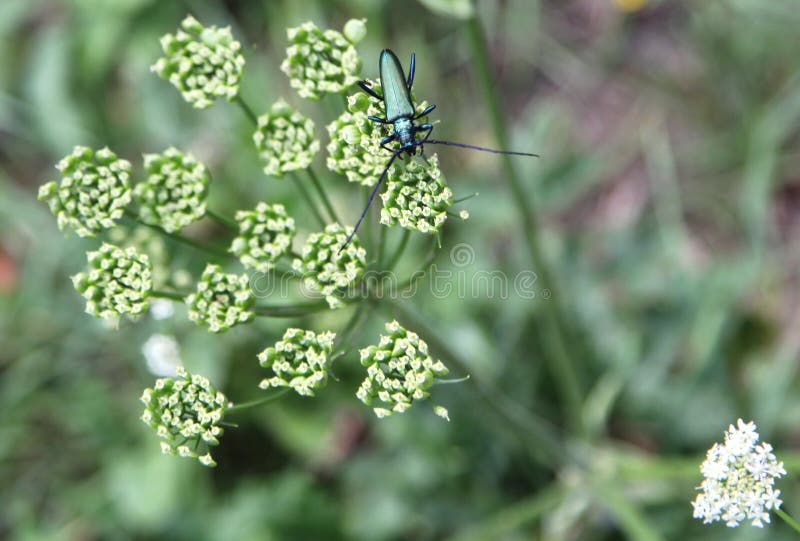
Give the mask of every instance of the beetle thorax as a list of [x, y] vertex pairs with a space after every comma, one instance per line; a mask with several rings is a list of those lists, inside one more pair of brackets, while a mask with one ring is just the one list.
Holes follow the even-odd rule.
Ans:
[[414, 141], [414, 131], [413, 129], [414, 125], [412, 120], [406, 117], [402, 117], [395, 120], [393, 124], [394, 128], [394, 133], [403, 147]]

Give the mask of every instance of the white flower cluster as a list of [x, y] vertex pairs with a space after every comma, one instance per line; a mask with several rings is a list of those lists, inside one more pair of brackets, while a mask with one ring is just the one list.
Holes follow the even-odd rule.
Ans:
[[730, 425], [725, 433], [723, 444], [714, 443], [700, 469], [705, 478], [698, 489], [700, 493], [692, 504], [694, 509], [693, 516], [707, 523], [722, 520], [730, 527], [737, 527], [742, 521], [749, 520], [753, 526], [760, 527], [770, 522], [769, 511], [781, 507], [780, 491], [773, 488], [774, 481], [786, 473], [782, 462], [777, 461], [769, 443], [758, 444], [759, 436], [753, 422], [744, 423], [742, 419], [738, 419], [737, 426]]
[[354, 285], [363, 274], [366, 263], [366, 250], [361, 247], [356, 236], [343, 250], [341, 249], [353, 228], [346, 229], [336, 222], [327, 226], [324, 231], [309, 235], [302, 252], [302, 259], [293, 259], [293, 269], [302, 274], [307, 288], [324, 296], [330, 308], [335, 309], [341, 307], [343, 303], [340, 297], [342, 290]]
[[152, 269], [147, 255], [138, 253], [135, 248], [129, 247], [124, 249], [105, 242], [97, 251], [87, 252], [89, 271], [76, 274], [72, 278], [75, 289], [86, 299], [86, 312], [96, 317], [116, 321], [121, 315], [138, 316], [145, 312], [148, 306], [148, 298], [152, 289]]
[[383, 200], [383, 208], [381, 212], [381, 223], [388, 226], [399, 225], [404, 228], [425, 233], [436, 233], [447, 219], [447, 211], [453, 202], [453, 192], [446, 186], [439, 167], [438, 156], [434, 154], [425, 164], [411, 159], [403, 168], [393, 169], [387, 175], [387, 189], [381, 196]]
[[226, 331], [237, 324], [249, 322], [254, 316], [252, 309], [255, 300], [249, 285], [249, 278], [245, 275], [240, 275], [223, 273], [218, 265], [208, 264], [197, 284], [196, 292], [186, 297], [185, 302], [189, 307], [188, 315], [189, 319], [200, 324], [205, 324], [210, 332], [218, 333]]
[[341, 93], [356, 83], [361, 66], [361, 62], [353, 45], [364, 38], [366, 28], [363, 20], [351, 20], [346, 23], [343, 34], [334, 30], [321, 30], [312, 22], [306, 22], [297, 27], [287, 29], [287, 35], [290, 45], [286, 50], [287, 56], [280, 68], [290, 79], [290, 85], [297, 90], [300, 96], [307, 99], [317, 100], [321, 98], [322, 93]]
[[158, 225], [169, 232], [176, 232], [204, 216], [206, 211], [206, 201], [210, 176], [205, 165], [198, 161], [190, 154], [185, 154], [175, 148], [170, 147], [162, 153], [144, 154], [144, 163], [147, 179], [134, 187], [134, 197], [139, 205], [141, 218], [148, 223]]
[[282, 99], [272, 105], [270, 112], [260, 116], [257, 121], [258, 127], [252, 136], [259, 155], [264, 164], [264, 172], [268, 175], [281, 176], [285, 173], [308, 168], [320, 148], [320, 142], [314, 138], [314, 124], [312, 120], [306, 117], [290, 106]]
[[240, 80], [245, 62], [239, 42], [233, 39], [230, 28], [205, 27], [192, 16], [188, 16], [181, 22], [181, 28], [174, 34], [166, 34], [161, 39], [161, 45], [165, 56], [158, 60], [150, 69], [175, 86], [181, 93], [184, 99], [196, 108], [208, 108], [218, 97], [225, 97], [231, 102], [238, 94]]
[[84, 146], [76, 146], [71, 154], [63, 158], [56, 166], [63, 176], [60, 183], [49, 182], [40, 187], [37, 199], [47, 201], [53, 215], [56, 216], [59, 229], [70, 227], [81, 237], [92, 237], [101, 230], [112, 228], [122, 216], [131, 199], [130, 179], [131, 165], [127, 160], [120, 159], [107, 147], [96, 151]]
[[299, 394], [305, 396], [314, 396], [315, 390], [321, 388], [327, 383], [330, 358], [334, 346], [335, 332], [326, 332], [317, 334], [312, 331], [295, 328], [288, 328], [282, 339], [273, 346], [266, 349], [258, 355], [261, 366], [267, 368], [271, 367], [276, 376], [263, 379], [260, 383], [260, 388], [265, 389], [272, 387], [291, 387]]
[[151, 427], [162, 440], [161, 447], [163, 453], [175, 456], [197, 458], [203, 465], [211, 467], [217, 466], [209, 451], [210, 447], [218, 445], [223, 430], [219, 425], [227, 408], [231, 405], [223, 393], [215, 390], [207, 378], [199, 375], [191, 375], [182, 367], [178, 367], [176, 378], [159, 378], [152, 389], [145, 389], [140, 399], [146, 406], [140, 419]]
[[296, 231], [294, 219], [288, 216], [283, 205], [279, 204], [271, 205], [261, 201], [253, 211], [237, 211], [236, 218], [239, 228], [239, 234], [233, 241], [229, 250], [236, 255], [244, 266], [262, 272], [269, 272], [274, 266], [274, 262], [290, 249]]
[[[366, 405], [371, 405], [376, 398], [386, 406], [372, 408], [376, 415], [380, 418], [386, 417], [395, 412], [406, 412], [414, 402], [426, 399], [429, 395], [428, 389], [433, 385], [435, 378], [446, 375], [449, 371], [440, 360], [434, 361], [428, 353], [428, 346], [416, 333], [406, 330], [396, 320], [385, 324], [387, 335], [382, 335], [378, 344], [360, 350], [361, 364], [367, 367], [367, 376], [355, 395]], [[449, 420], [447, 410], [440, 406], [434, 406], [434, 410], [437, 415]]]

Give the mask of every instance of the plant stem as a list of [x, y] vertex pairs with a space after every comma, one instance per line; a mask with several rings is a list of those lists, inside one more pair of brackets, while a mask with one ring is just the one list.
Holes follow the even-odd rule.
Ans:
[[[585, 434], [581, 413], [582, 392], [574, 361], [568, 351], [565, 333], [567, 328], [560, 304], [561, 300], [556, 284], [540, 246], [536, 232], [538, 226], [534, 206], [514, 168], [511, 156], [502, 154], [505, 175], [522, 220], [521, 224], [533, 265], [539, 277], [542, 288], [550, 291], [550, 298], [544, 305], [544, 320], [542, 328], [546, 346], [549, 351], [548, 360], [551, 374], [559, 388], [571, 428], [579, 435]], [[470, 48], [477, 70], [495, 136], [502, 149], [507, 147], [505, 123], [489, 65], [482, 28], [477, 18], [473, 16], [467, 23], [467, 32]]]
[[237, 95], [234, 101], [251, 121], [255, 126], [258, 126], [258, 117], [245, 101], [242, 99], [241, 95]]
[[246, 402], [234, 405], [226, 409], [226, 414], [228, 413], [237, 412], [264, 404], [275, 400], [286, 394], [290, 390], [287, 388], [279, 391], [274, 394], [267, 397]]
[[153, 290], [149, 293], [152, 297], [172, 300], [179, 301], [183, 301], [185, 296], [178, 293], [162, 291], [158, 290]]
[[790, 515], [781, 509], [774, 509], [775, 513], [797, 532], [800, 533], [800, 524]]
[[408, 242], [410, 238], [410, 231], [404, 227], [402, 236], [399, 245], [390, 259], [387, 265], [386, 270], [391, 271], [395, 268], [407, 246]]
[[148, 223], [142, 220], [134, 211], [126, 210], [125, 212], [126, 216], [143, 226], [154, 230], [167, 237], [197, 249], [203, 251], [221, 258], [229, 258], [232, 256], [229, 253], [221, 251], [189, 238], [178, 234], [169, 232], [157, 225]]
[[301, 178], [295, 173], [291, 173], [294, 181], [293, 183], [299, 191], [319, 223], [323, 228], [328, 224], [317, 207], [311, 195], [303, 184]]
[[206, 210], [206, 215], [210, 218], [218, 223], [224, 227], [233, 231], [238, 231], [238, 225], [234, 222], [214, 212], [209, 209]]
[[331, 220], [338, 223], [341, 223], [337, 215], [331, 202], [318, 178], [311, 167], [307, 167], [306, 171], [323, 203]]
[[303, 303], [292, 305], [256, 305], [254, 309], [256, 315], [269, 317], [284, 318], [298, 317], [318, 312], [329, 308], [325, 301], [314, 301], [316, 302]]
[[[477, 389], [479, 397], [512, 428], [515, 434], [522, 439], [532, 458], [549, 468], [557, 469], [559, 464], [567, 462], [578, 463], [577, 459], [570, 456], [569, 450], [562, 443], [556, 435], [553, 427], [518, 404], [506, 397], [505, 393], [490, 383], [485, 382], [476, 376], [467, 380]], [[393, 315], [405, 325], [411, 328], [449, 363], [464, 373], [469, 373], [469, 364], [444, 341], [430, 330], [433, 326], [419, 318], [398, 301], [388, 298], [386, 303], [391, 306]]]

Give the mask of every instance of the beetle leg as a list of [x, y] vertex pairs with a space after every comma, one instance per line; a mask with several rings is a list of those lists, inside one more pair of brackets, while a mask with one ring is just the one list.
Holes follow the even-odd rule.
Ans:
[[374, 122], [382, 124], [392, 124], [386, 119], [384, 119], [376, 116], [370, 115], [369, 114], [368, 119]]
[[427, 123], [415, 127], [415, 132], [427, 131], [425, 137], [421, 140], [417, 140], [416, 144], [420, 149], [420, 153], [424, 156], [424, 144], [430, 136], [433, 129], [433, 125]]
[[409, 73], [407, 81], [407, 87], [410, 91], [413, 84], [415, 73], [415, 55], [416, 54], [412, 53], [410, 62]]
[[356, 83], [364, 92], [373, 97], [379, 100], [383, 100], [383, 97], [377, 93], [374, 89], [371, 88], [371, 82], [363, 80]]
[[427, 107], [421, 112], [414, 116], [412, 120], [414, 120], [418, 119], [427, 115], [436, 108], [436, 104], [432, 104]]
[[397, 136], [395, 134], [391, 134], [391, 135], [384, 137], [380, 142], [380, 147], [392, 153], [396, 152], [395, 151], [385, 146], [387, 144], [396, 140]]

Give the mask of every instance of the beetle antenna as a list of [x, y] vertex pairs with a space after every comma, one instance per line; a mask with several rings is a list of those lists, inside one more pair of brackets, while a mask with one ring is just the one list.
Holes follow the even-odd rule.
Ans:
[[350, 233], [345, 242], [339, 250], [339, 253], [347, 247], [355, 235], [366, 215], [389, 169], [394, 161], [404, 150], [401, 148], [394, 152], [388, 162], [380, 176], [379, 179], [371, 193], [367, 203], [362, 212], [352, 232]]
[[466, 144], [447, 141], [427, 139], [423, 142], [426, 144], [437, 144], [460, 147], [469, 149], [509, 155], [517, 155], [535, 157], [539, 157], [538, 154], [498, 150]]

